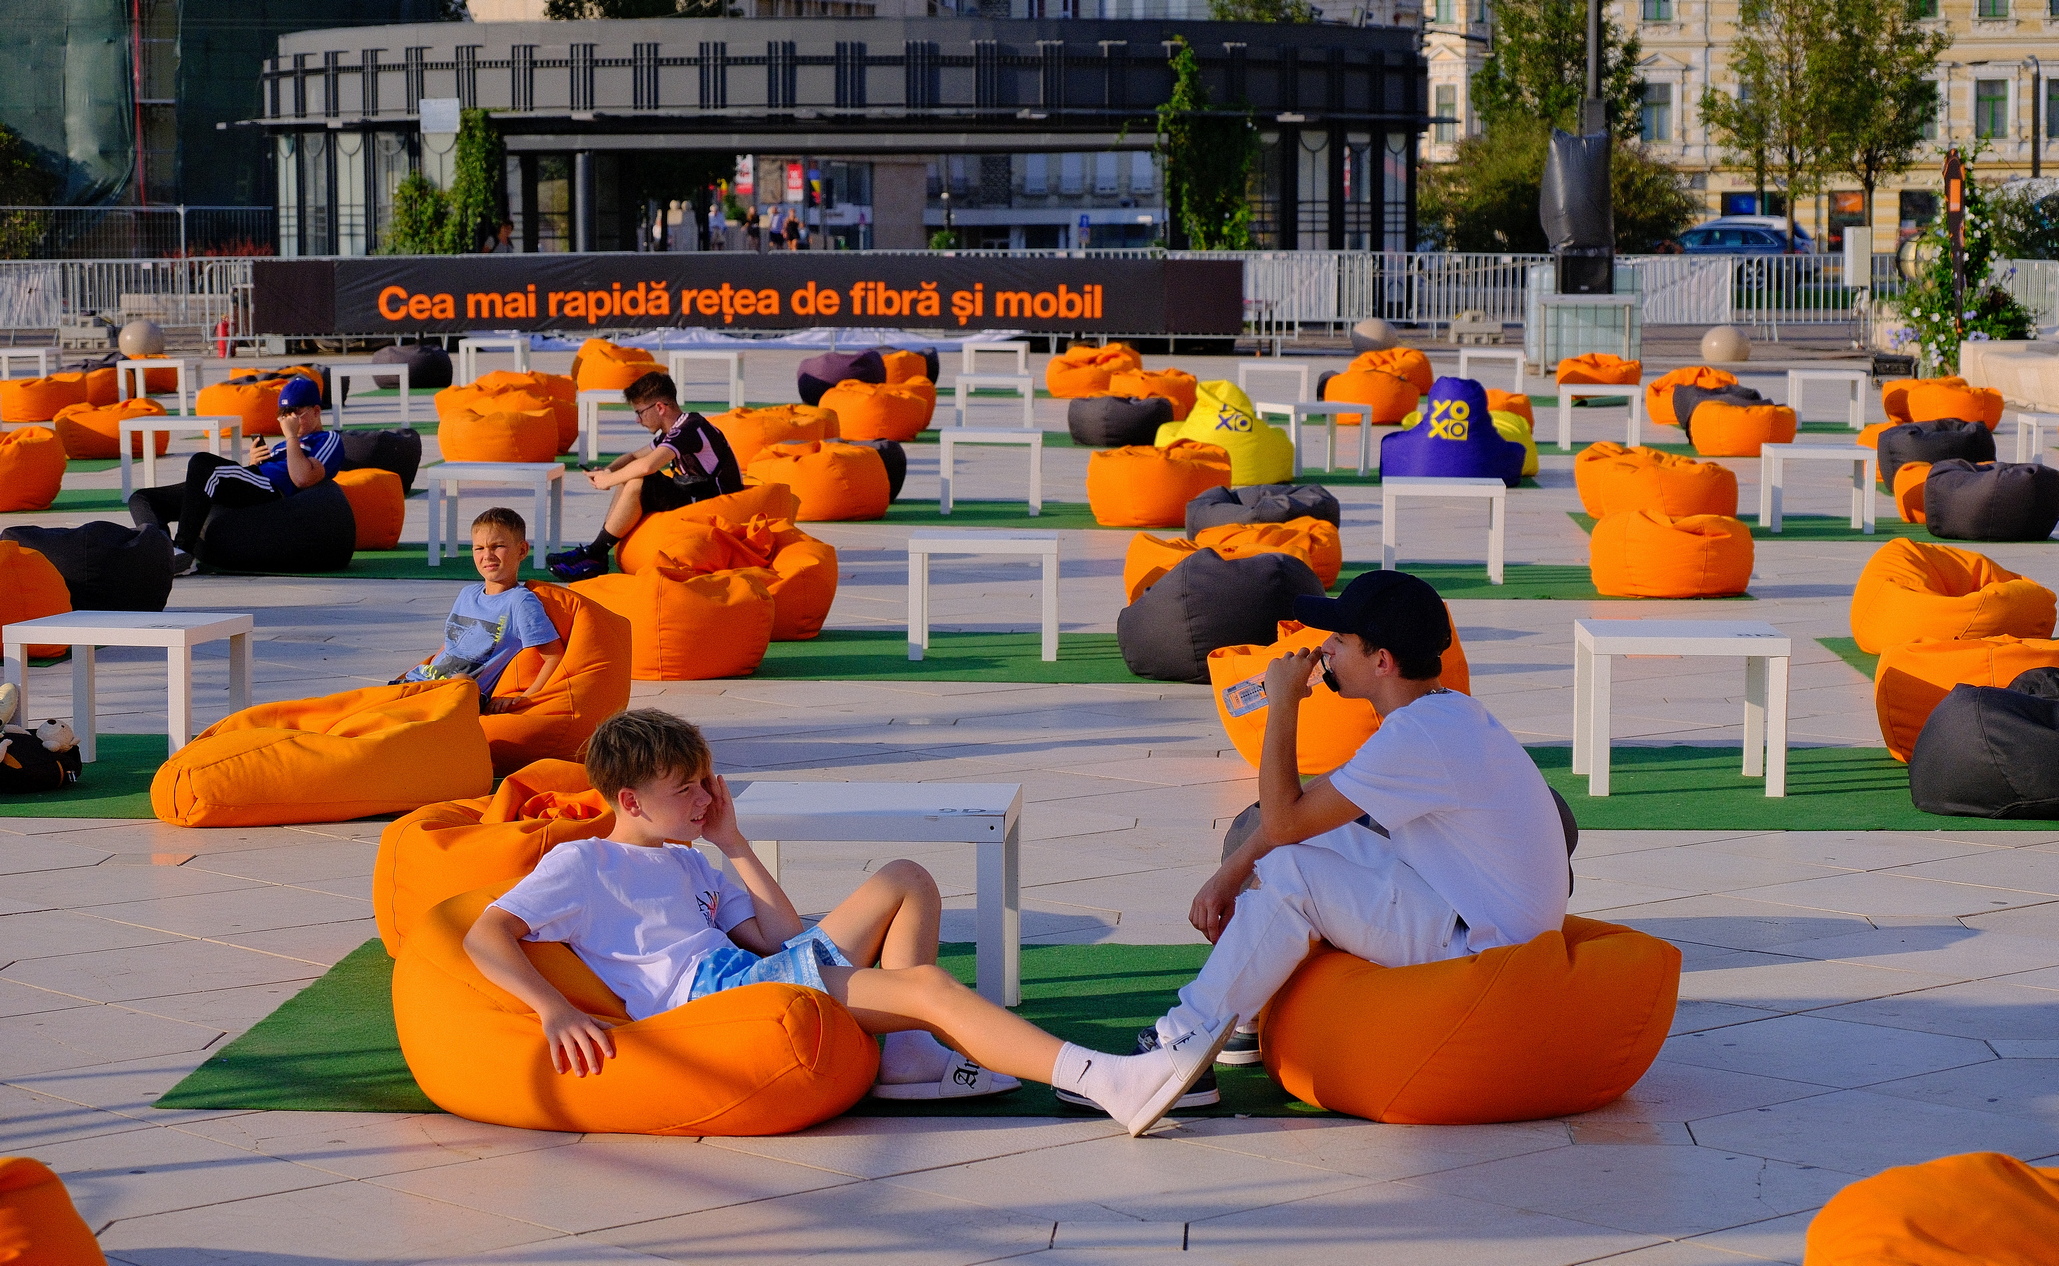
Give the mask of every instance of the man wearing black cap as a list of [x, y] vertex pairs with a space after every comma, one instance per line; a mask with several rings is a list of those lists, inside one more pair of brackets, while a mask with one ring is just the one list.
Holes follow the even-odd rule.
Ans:
[[[1333, 634], [1319, 649], [1290, 652], [1268, 665], [1265, 681], [1268, 714], [1259, 774], [1261, 824], [1196, 894], [1189, 918], [1215, 947], [1196, 980], [1180, 991], [1178, 1006], [1138, 1039], [1143, 1046], [1209, 1030], [1227, 1015], [1255, 1016], [1320, 940], [1385, 967], [1427, 963], [1525, 942], [1564, 923], [1567, 900], [1566, 839], [1552, 795], [1522, 745], [1479, 702], [1440, 686], [1441, 655], [1453, 642], [1448, 612], [1432, 586], [1407, 572], [1379, 571], [1358, 576], [1338, 598], [1298, 597], [1294, 617]], [[1317, 676], [1343, 696], [1368, 700], [1383, 719], [1380, 727], [1343, 766], [1302, 786], [1297, 759], [1298, 710]], [[1256, 1062], [1255, 1038], [1245, 1060], [1226, 1048], [1221, 1062]]]

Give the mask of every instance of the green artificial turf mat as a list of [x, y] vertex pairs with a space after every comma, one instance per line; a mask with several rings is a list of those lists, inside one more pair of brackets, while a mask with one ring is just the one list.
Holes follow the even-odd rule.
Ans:
[[1042, 661], [1039, 633], [943, 632], [932, 630], [931, 644], [921, 662], [908, 660], [906, 630], [826, 630], [813, 640], [772, 643], [756, 674], [758, 678], [814, 680], [931, 680], [1074, 684], [1125, 684], [1143, 681], [1127, 669], [1113, 634], [1061, 634], [1057, 661]]
[[[57, 512], [120, 511], [125, 513], [127, 502], [117, 487], [104, 489], [62, 488], [46, 511]], [[140, 468], [136, 473], [140, 484]]]
[[1848, 637], [1818, 638], [1817, 642], [1871, 680], [1876, 676], [1879, 655], [1861, 650], [1855, 639]]
[[[1443, 598], [1641, 601], [1633, 598], [1620, 599], [1600, 594], [1593, 586], [1590, 570], [1584, 565], [1505, 563], [1504, 585], [1493, 585], [1487, 580], [1485, 564], [1416, 562], [1403, 557], [1397, 567], [1429, 582]], [[1346, 561], [1342, 568], [1334, 591], [1360, 574], [1379, 569], [1372, 562]], [[1704, 601], [1752, 600], [1748, 593], [1732, 598], [1699, 600]]]
[[[164, 1109], [413, 1112], [438, 1111], [416, 1085], [401, 1055], [391, 1012], [391, 964], [380, 942], [373, 939], [216, 1054], [154, 1103]], [[1130, 1052], [1137, 1030], [1168, 1010], [1180, 986], [1191, 980], [1209, 950], [1205, 945], [1106, 945], [1022, 947], [1022, 1003], [1016, 1013], [1067, 1040], [1112, 1052]], [[1088, 1115], [1058, 1103], [1047, 1086], [1027, 1082], [1020, 1090], [997, 1097], [926, 1103], [861, 1100], [850, 1115], [987, 1117]], [[1293, 1101], [1269, 1081], [1261, 1066], [1217, 1070], [1224, 1101], [1216, 1108], [1179, 1111], [1177, 1116], [1332, 1116]], [[940, 963], [968, 984], [974, 983], [974, 946], [956, 941], [941, 946]]]
[[[936, 501], [923, 499], [903, 500], [890, 505], [884, 519], [872, 521], [905, 526], [1028, 529], [1032, 530], [1103, 529], [1087, 504], [1044, 500], [1039, 516], [1030, 517], [1026, 500], [998, 501], [973, 501], [954, 498], [952, 514], [939, 515]], [[1106, 530], [1135, 531], [1131, 528], [1112, 528]], [[813, 522], [804, 520], [803, 527]]]
[[[983, 415], [975, 415], [970, 425], [971, 429], [1014, 431], [1020, 429], [1019, 414], [1009, 418], [998, 411]], [[1068, 430], [1048, 430], [1044, 432], [1044, 448], [1083, 448], [1092, 447], [1076, 443]], [[924, 445], [937, 445], [940, 431], [939, 425], [933, 422], [931, 426], [916, 434], [908, 443]], [[953, 409], [955, 405], [939, 403], [939, 411]], [[945, 430], [956, 429], [954, 425], [940, 428]]]
[[95, 473], [115, 468], [119, 465], [119, 458], [97, 459], [84, 459], [72, 458], [67, 461], [67, 473]]
[[83, 765], [80, 781], [64, 790], [0, 796], [0, 818], [152, 818], [149, 785], [167, 754], [166, 735], [160, 734], [98, 734], [96, 762]]
[[[1919, 537], [1930, 540], [1924, 525], [1906, 523], [1890, 518], [1877, 519], [1875, 534], [1870, 535], [1851, 528], [1849, 515], [1828, 515], [1783, 513], [1782, 531], [1776, 534], [1760, 524], [1755, 517], [1741, 518], [1755, 540], [1842, 541], [1881, 541], [1893, 537]], [[1592, 534], [1596, 520], [1583, 512], [1568, 512], [1573, 521], [1585, 532]]]

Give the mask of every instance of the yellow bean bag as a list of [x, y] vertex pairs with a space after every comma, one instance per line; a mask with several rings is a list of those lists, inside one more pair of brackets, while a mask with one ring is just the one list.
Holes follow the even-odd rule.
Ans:
[[1736, 405], [1709, 400], [1694, 409], [1690, 434], [1693, 446], [1701, 456], [1759, 457], [1761, 446], [1766, 443], [1791, 443], [1797, 432], [1797, 421], [1793, 409], [1778, 405]]
[[150, 787], [153, 812], [164, 822], [187, 827], [248, 826], [337, 821], [411, 810], [434, 801], [486, 794], [492, 786], [492, 762], [479, 721], [479, 690], [467, 680], [372, 687], [323, 697], [259, 705], [234, 714], [210, 727], [160, 766]]
[[66, 467], [66, 450], [54, 429], [40, 426], [29, 426], [0, 432], [0, 511], [39, 511], [49, 508], [60, 490]]
[[1948, 419], [1979, 422], [1992, 432], [1998, 425], [2004, 409], [2003, 396], [1995, 390], [1967, 385], [1962, 381], [1940, 380], [1922, 380], [1910, 386], [1906, 394], [1907, 417], [1912, 423]]
[[1275, 995], [1265, 1015], [1260, 1044], [1267, 1069], [1290, 1095], [1314, 1106], [1382, 1122], [1412, 1124], [1476, 1124], [1567, 1116], [1599, 1108], [1621, 1097], [1650, 1067], [1666, 1037], [1677, 1002], [1681, 955], [1670, 943], [1627, 928], [1568, 915], [1562, 931], [1549, 931], [1524, 944], [1431, 964], [1386, 969], [1331, 948], [1318, 949]]
[[[53, 422], [53, 427], [67, 457], [90, 460], [114, 459], [120, 457], [120, 423], [129, 417], [162, 416], [167, 410], [149, 398], [135, 397], [109, 406], [86, 404], [72, 405], [60, 410]], [[171, 438], [169, 432], [156, 432], [153, 440], [156, 456], [167, 454]], [[132, 432], [129, 443], [131, 457], [143, 456], [143, 435]]]
[[1420, 394], [1427, 394], [1433, 385], [1435, 377], [1434, 371], [1425, 354], [1416, 348], [1398, 347], [1384, 350], [1369, 350], [1358, 355], [1350, 363], [1347, 371], [1375, 371], [1387, 373], [1408, 382]]
[[1690, 366], [1668, 372], [1645, 387], [1645, 416], [1658, 425], [1676, 426], [1680, 424], [1673, 408], [1672, 394], [1675, 387], [1684, 385], [1709, 389], [1737, 385], [1738, 379], [1729, 372], [1706, 366]]
[[[1541, 466], [1531, 423], [1517, 412], [1490, 409], [1490, 418], [1498, 434], [1502, 439], [1520, 444], [1526, 452], [1520, 474], [1525, 477], [1536, 476]], [[1421, 422], [1421, 411], [1416, 409], [1401, 419], [1401, 430], [1411, 430]]]
[[763, 449], [747, 469], [752, 476], [766, 483], [785, 485], [800, 502], [796, 517], [802, 521], [843, 521], [883, 519], [891, 502], [891, 489], [884, 461], [879, 452], [864, 445], [834, 441], [785, 443]]
[[[69, 588], [62, 575], [44, 554], [12, 540], [0, 539], [0, 626], [71, 612], [73, 608]], [[55, 644], [29, 644], [26, 651], [34, 658], [48, 658], [65, 654], [69, 647]]]
[[1115, 373], [1110, 380], [1110, 394], [1129, 398], [1162, 397], [1172, 402], [1174, 421], [1185, 421], [1197, 403], [1198, 380], [1195, 376], [1172, 367], [1161, 371], [1129, 370]]
[[582, 346], [571, 365], [571, 376], [579, 390], [623, 390], [646, 374], [664, 369], [646, 349], [619, 346], [604, 339], [590, 338]]
[[421, 807], [388, 825], [381, 834], [373, 878], [372, 897], [379, 934], [389, 954], [396, 955], [411, 930], [431, 908], [452, 897], [486, 885], [510, 882], [529, 873], [543, 854], [563, 841], [608, 836], [616, 825], [613, 811], [590, 784], [583, 764], [547, 758], [510, 773], [492, 795], [439, 802]]
[[0, 1157], [0, 1262], [21, 1266], [105, 1266], [106, 1260], [92, 1232], [77, 1211], [62, 1181], [42, 1162], [26, 1157]]
[[1850, 621], [1855, 641], [1864, 652], [1878, 654], [1890, 646], [1923, 638], [1946, 640], [1982, 638], [2000, 634], [2039, 639], [2052, 637], [2059, 598], [2042, 584], [2005, 568], [1974, 551], [1898, 538], [1886, 542], [1869, 559], [1858, 577], [1850, 607]]
[[[565, 646], [564, 656], [549, 682], [517, 711], [491, 713], [480, 718], [496, 777], [503, 776], [541, 759], [574, 759], [599, 723], [628, 706], [633, 635], [627, 621], [596, 602], [562, 586], [527, 581], [526, 586], [539, 598]], [[536, 648], [520, 651], [503, 672], [493, 691], [501, 699], [526, 692], [543, 662]]]
[[2059, 667], [2059, 641], [1998, 635], [1975, 639], [1912, 641], [1887, 646], [1881, 653], [1875, 669], [1875, 709], [1885, 745], [1894, 758], [1906, 763], [1928, 716], [1956, 684], [2006, 687], [2022, 672], [2032, 668]]
[[[1259, 765], [1267, 716], [1266, 706], [1232, 717], [1224, 691], [1263, 673], [1271, 662], [1290, 651], [1320, 647], [1331, 634], [1291, 621], [1281, 621], [1276, 642], [1269, 645], [1241, 645], [1219, 648], [1208, 655], [1208, 669], [1219, 719], [1237, 752], [1256, 769]], [[1368, 701], [1340, 696], [1320, 681], [1301, 703], [1297, 718], [1297, 760], [1300, 773], [1306, 776], [1326, 774], [1343, 765], [1379, 727], [1382, 718]], [[1451, 647], [1442, 654], [1440, 685], [1470, 695], [1469, 665], [1453, 621]]]
[[[1418, 408], [1423, 391], [1406, 378], [1383, 370], [1352, 368], [1331, 377], [1322, 387], [1323, 401], [1367, 405], [1375, 425], [1391, 425], [1399, 422], [1408, 414]], [[1340, 415], [1335, 419], [1338, 425], [1359, 425], [1361, 415]]]
[[1113, 527], [1183, 527], [1187, 502], [1212, 487], [1230, 487], [1232, 466], [1229, 453], [1219, 445], [1180, 440], [1165, 446], [1133, 446], [1095, 451], [1089, 457], [1086, 484], [1091, 512], [1100, 525]]
[[1736, 518], [1710, 514], [1675, 517], [1649, 511], [1622, 511], [1601, 517], [1590, 536], [1590, 567], [1594, 588], [1603, 595], [1617, 597], [1691, 598], [1732, 596], [1747, 591], [1755, 554], [1749, 528]]
[[1806, 1231], [1804, 1266], [2050, 1266], [2059, 1242], [2059, 1168], [2034, 1168], [2012, 1157], [1990, 1151], [1949, 1156], [1919, 1164], [1891, 1168], [1842, 1188], [1817, 1214]]
[[821, 398], [819, 411], [826, 411], [836, 419], [838, 434], [843, 439], [911, 441], [931, 425], [935, 404], [935, 389], [925, 377], [896, 384], [875, 384], [848, 378], [829, 387]]
[[1641, 361], [1624, 359], [1611, 353], [1594, 352], [1562, 359], [1557, 366], [1556, 381], [1561, 385], [1586, 384], [1634, 386], [1641, 381], [1642, 371]]
[[615, 573], [573, 583], [570, 588], [627, 620], [632, 631], [631, 677], [636, 680], [675, 681], [747, 676], [755, 672], [773, 636], [775, 603], [769, 588], [777, 577], [764, 566], [703, 572], [662, 554], [655, 564], [637, 573]]
[[1198, 384], [1195, 405], [1185, 421], [1161, 426], [1156, 441], [1161, 447], [1181, 439], [1220, 447], [1230, 456], [1232, 486], [1275, 483], [1290, 479], [1293, 467], [1293, 443], [1286, 432], [1259, 419], [1248, 396], [1232, 382], [1218, 380]]
[[53, 420], [60, 410], [70, 405], [90, 404], [85, 373], [58, 373], [36, 379], [0, 379], [0, 422], [47, 422]]
[[1051, 396], [1058, 398], [1079, 398], [1110, 394], [1113, 374], [1142, 368], [1142, 357], [1126, 344], [1112, 343], [1102, 348], [1077, 343], [1051, 359], [1046, 366], [1046, 387]]
[[512, 886], [512, 880], [465, 893], [432, 907], [402, 943], [393, 978], [393, 1008], [400, 1045], [414, 1078], [431, 1100], [452, 1114], [492, 1124], [558, 1132], [725, 1136], [781, 1134], [803, 1129], [842, 1113], [866, 1093], [877, 1073], [877, 1044], [846, 1010], [822, 993], [790, 984], [758, 984], [727, 990], [642, 1020], [631, 1022], [619, 1001], [564, 943], [524, 943], [524, 950], [543, 976], [586, 1013], [612, 1021], [616, 1056], [596, 1075], [557, 1074], [537, 1016], [524, 1004], [483, 977], [463, 947], [463, 938], [488, 904]]
[[739, 465], [746, 468], [765, 448], [778, 443], [818, 441], [840, 438], [840, 420], [834, 412], [825, 408], [798, 404], [788, 404], [758, 408], [744, 407], [712, 416], [708, 419], [727, 439]]
[[1899, 517], [1906, 523], [1922, 524], [1927, 522], [1925, 487], [1932, 463], [1924, 462], [1907, 462], [1897, 468], [1892, 488], [1892, 494]]
[[1605, 440], [1588, 446], [1575, 459], [1576, 487], [1585, 512], [1597, 519], [1620, 511], [1648, 510], [1675, 517], [1708, 514], [1735, 517], [1738, 507], [1738, 487], [1735, 473], [1715, 462], [1703, 462], [1645, 447], [1628, 448]]

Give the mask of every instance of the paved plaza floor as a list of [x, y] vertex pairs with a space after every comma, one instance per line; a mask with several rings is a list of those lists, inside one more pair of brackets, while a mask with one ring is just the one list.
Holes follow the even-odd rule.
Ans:
[[[1909, 831], [1588, 830], [1575, 857], [1575, 911], [1660, 934], [1686, 958], [1675, 1032], [1649, 1074], [1620, 1102], [1573, 1119], [1427, 1128], [1317, 1119], [1192, 1119], [1137, 1141], [1101, 1118], [842, 1119], [787, 1138], [702, 1139], [536, 1134], [436, 1115], [159, 1111], [152, 1100], [374, 933], [369, 897], [380, 822], [187, 831], [155, 822], [0, 817], [0, 1154], [33, 1154], [58, 1170], [112, 1259], [141, 1266], [190, 1264], [780, 1262], [1309, 1262], [1673, 1266], [1798, 1261], [1811, 1212], [1855, 1177], [1944, 1154], [1988, 1149], [2051, 1164], [2059, 1154], [2059, 829]], [[729, 777], [1022, 783], [1024, 936], [1034, 942], [1198, 942], [1184, 915], [1232, 816], [1257, 797], [1254, 772], [1226, 741], [1205, 686], [740, 680], [637, 684], [633, 697], [703, 724]], [[1572, 621], [1593, 615], [1766, 619], [1795, 637], [1792, 742], [1879, 747], [1869, 680], [1814, 640], [1846, 635], [1850, 588], [1874, 541], [1760, 540], [1749, 604], [1459, 599], [1453, 605], [1476, 693], [1527, 744], [1571, 741]], [[433, 646], [464, 568], [445, 582], [195, 577], [179, 581], [171, 605], [256, 615], [256, 698], [273, 701], [382, 683]], [[1737, 744], [1743, 679], [1734, 662], [1651, 658], [1618, 664], [1614, 730], [1619, 742]], [[801, 910], [822, 912], [884, 859], [910, 855], [935, 871], [949, 900], [945, 937], [971, 939], [972, 857], [954, 846], [793, 848], [783, 873]], [[808, 529], [838, 546], [843, 576], [832, 627], [898, 629], [906, 618], [905, 526], [829, 524]], [[968, 558], [935, 566], [933, 616], [941, 630], [1035, 628], [1034, 568]], [[1569, 456], [1547, 447], [1537, 486], [1509, 497], [1511, 562], [1585, 563]], [[1126, 531], [1064, 531], [1060, 610], [1067, 633], [1114, 632]], [[101, 727], [111, 732], [163, 731], [163, 660], [150, 651], [101, 652]], [[1485, 511], [1411, 507], [1402, 536], [1404, 560], [1478, 561]], [[1021, 497], [1021, 450], [961, 454], [960, 499]], [[1338, 485], [1347, 559], [1379, 558], [1378, 488]], [[1791, 473], [1787, 513], [1843, 514], [1849, 497], [1826, 472]], [[226, 711], [226, 653], [218, 643], [198, 650], [195, 704], [203, 723]], [[1086, 451], [1056, 447], [1045, 454], [1047, 498], [1081, 501]], [[792, 400], [793, 352], [749, 359], [752, 400]], [[2049, 585], [2059, 581], [2048, 544], [1984, 551]], [[70, 672], [35, 669], [35, 715], [68, 715]], [[936, 447], [913, 445], [906, 501], [936, 497]], [[594, 531], [605, 499], [568, 479], [570, 534]], [[1580, 409], [1578, 441], [1622, 437], [1621, 409]], [[1148, 357], [1210, 377], [1230, 374], [1226, 360]], [[1757, 460], [1736, 460], [1746, 511], [1757, 504]], [[122, 515], [105, 511], [5, 518], [62, 524]], [[110, 471], [68, 476], [67, 488], [112, 489]], [[424, 540], [424, 502], [414, 499], [405, 540]], [[1042, 425], [1063, 428], [1063, 402], [1042, 401]]]

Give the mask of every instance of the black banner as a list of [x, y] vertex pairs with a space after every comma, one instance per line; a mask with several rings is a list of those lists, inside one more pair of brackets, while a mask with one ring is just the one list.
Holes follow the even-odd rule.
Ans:
[[719, 254], [539, 254], [253, 262], [255, 333], [282, 335], [449, 333], [488, 329], [568, 332], [645, 327], [784, 329], [822, 326], [1150, 334], [1236, 335], [1242, 328], [1242, 264], [1234, 260], [1028, 259], [827, 253]]

